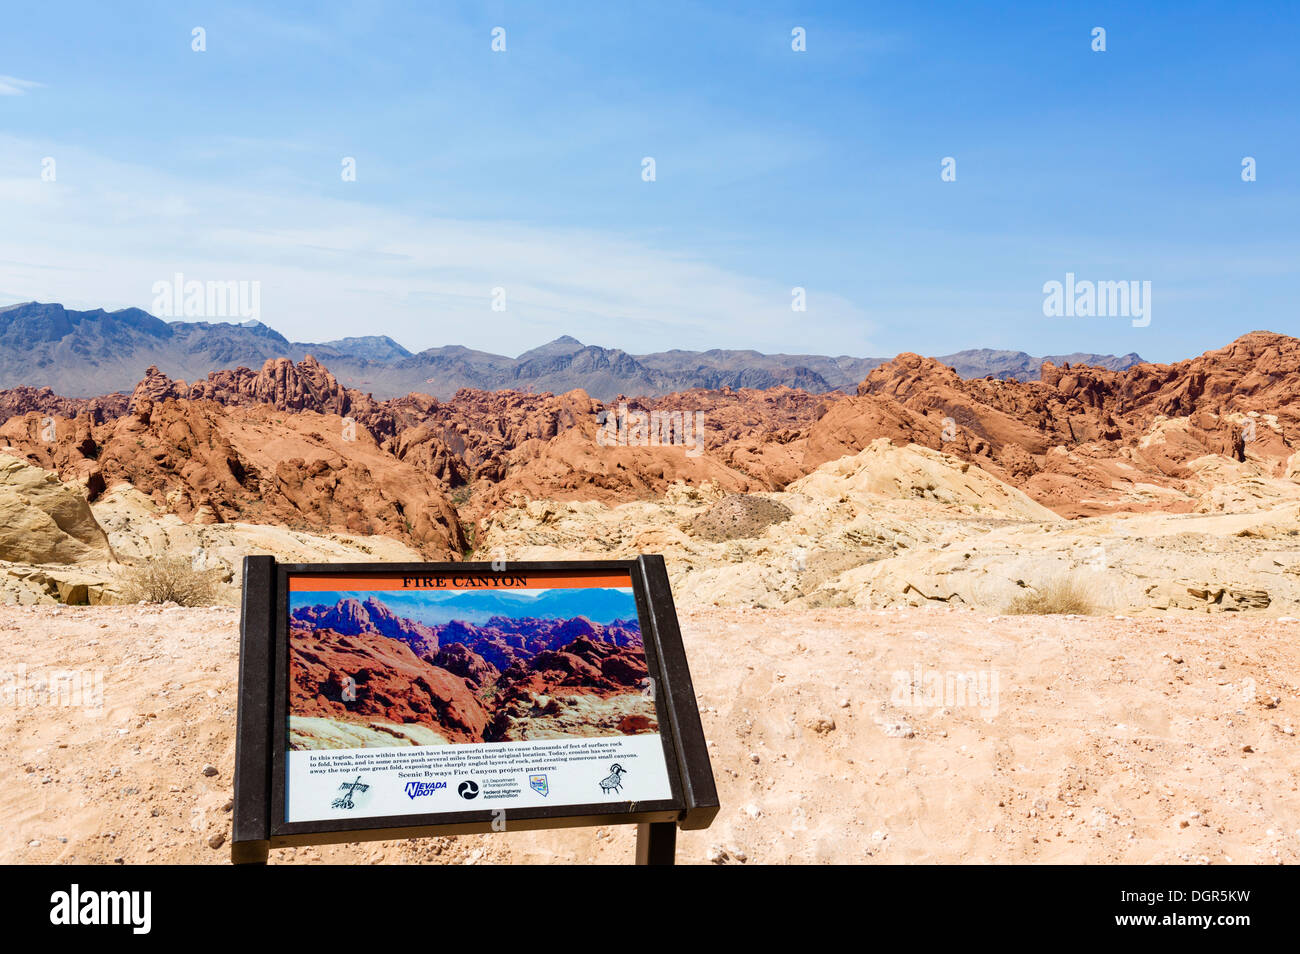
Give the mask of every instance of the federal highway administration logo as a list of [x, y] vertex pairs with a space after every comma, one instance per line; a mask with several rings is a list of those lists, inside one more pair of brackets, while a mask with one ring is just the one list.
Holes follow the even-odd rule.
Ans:
[[547, 796], [549, 791], [547, 776], [544, 774], [535, 774], [529, 776], [529, 785], [532, 790], [543, 796]]
[[480, 789], [478, 784], [472, 780], [465, 780], [460, 783], [458, 787], [458, 793], [463, 799], [470, 800], [476, 798], [479, 794]]

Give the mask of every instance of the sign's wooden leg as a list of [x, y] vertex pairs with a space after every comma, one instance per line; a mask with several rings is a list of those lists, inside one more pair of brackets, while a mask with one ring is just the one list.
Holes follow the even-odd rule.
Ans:
[[677, 827], [676, 822], [657, 822], [638, 824], [636, 859], [636, 865], [675, 865], [675, 847]]

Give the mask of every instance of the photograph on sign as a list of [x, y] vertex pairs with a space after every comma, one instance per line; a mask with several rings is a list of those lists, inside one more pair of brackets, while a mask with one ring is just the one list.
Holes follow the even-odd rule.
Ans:
[[285, 822], [296, 822], [460, 811], [671, 799], [668, 771], [631, 577], [622, 571], [593, 574], [289, 576], [288, 601], [288, 703]]

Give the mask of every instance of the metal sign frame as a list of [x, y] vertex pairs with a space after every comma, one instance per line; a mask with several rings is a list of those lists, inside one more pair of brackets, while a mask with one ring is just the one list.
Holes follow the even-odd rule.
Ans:
[[[637, 863], [672, 864], [676, 831], [708, 828], [719, 809], [718, 797], [663, 557], [645, 554], [633, 560], [511, 562], [506, 569], [495, 569], [491, 563], [403, 563], [279, 564], [270, 556], [246, 556], [244, 565], [231, 862], [264, 864], [272, 847], [494, 832], [504, 811], [506, 831], [616, 824], [639, 824]], [[632, 582], [672, 797], [652, 802], [619, 801], [578, 805], [554, 805], [295, 822], [285, 821], [289, 689], [288, 664], [289, 577], [371, 574], [443, 576], [456, 574], [497, 577], [563, 572], [578, 574], [626, 571]]]

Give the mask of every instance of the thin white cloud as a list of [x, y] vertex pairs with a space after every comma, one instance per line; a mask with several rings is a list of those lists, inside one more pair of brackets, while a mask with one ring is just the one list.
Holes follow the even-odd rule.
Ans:
[[[807, 288], [808, 311], [791, 311], [791, 288], [805, 283], [796, 275], [746, 275], [629, 232], [429, 217], [356, 201], [341, 181], [335, 197], [301, 196], [178, 180], [152, 169], [129, 166], [59, 145], [9, 142], [0, 136], [0, 197], [6, 206], [6, 227], [0, 235], [0, 286], [23, 300], [59, 301], [75, 307], [153, 307], [153, 285], [181, 271], [187, 280], [261, 282], [261, 319], [293, 340], [318, 341], [353, 335], [387, 334], [413, 350], [453, 343], [514, 355], [562, 334], [632, 352], [720, 347], [867, 354], [871, 324], [861, 309], [831, 289]], [[59, 176], [49, 183], [16, 156], [56, 156]], [[506, 311], [492, 311], [493, 288], [505, 288]]]
[[38, 82], [0, 74], [0, 95], [14, 96], [23, 95], [30, 89], [40, 88], [45, 85]]

